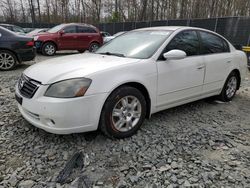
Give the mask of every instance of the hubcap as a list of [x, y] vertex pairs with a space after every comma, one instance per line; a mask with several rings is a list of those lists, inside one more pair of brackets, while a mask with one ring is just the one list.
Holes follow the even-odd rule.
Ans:
[[0, 68], [5, 70], [9, 69], [15, 64], [15, 60], [13, 56], [7, 53], [3, 52], [4, 53], [0, 53]]
[[141, 115], [142, 107], [140, 102], [136, 97], [132, 96], [127, 96], [125, 97], [124, 97], [117, 102], [112, 112], [112, 118], [113, 124], [116, 129], [121, 132], [126, 132], [130, 130], [136, 126], [140, 119]]
[[49, 44], [48, 43], [45, 47], [45, 50], [46, 54], [51, 55], [53, 55], [55, 51], [55, 47], [53, 45]]
[[226, 94], [228, 98], [234, 97], [232, 96], [235, 94], [237, 87], [237, 78], [233, 76], [233, 77], [230, 78], [227, 84]]
[[99, 47], [99, 45], [95, 44], [93, 44], [90, 49], [92, 51], [90, 52], [95, 52]]

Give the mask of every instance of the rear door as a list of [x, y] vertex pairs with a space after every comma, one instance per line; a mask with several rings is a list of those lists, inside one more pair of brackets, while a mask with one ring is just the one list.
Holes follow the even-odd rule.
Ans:
[[97, 35], [97, 31], [93, 28], [86, 26], [77, 26], [78, 38], [78, 45], [80, 48], [78, 49], [88, 49], [89, 46], [91, 42], [95, 39]]
[[209, 32], [204, 31], [200, 31], [197, 33], [199, 33], [201, 41], [201, 53], [203, 56], [206, 69], [205, 70], [205, 74], [203, 90], [204, 94], [209, 93], [215, 92], [221, 90], [224, 84], [225, 80], [229, 74], [231, 65], [233, 60], [232, 54], [230, 53], [230, 49], [228, 44], [224, 39], [217, 35]]
[[78, 37], [77, 33], [76, 26], [72, 25], [73, 26], [67, 26], [63, 29], [64, 33], [59, 36], [58, 41], [58, 45], [61, 50], [72, 50], [79, 49], [78, 44], [79, 46], [78, 41]]

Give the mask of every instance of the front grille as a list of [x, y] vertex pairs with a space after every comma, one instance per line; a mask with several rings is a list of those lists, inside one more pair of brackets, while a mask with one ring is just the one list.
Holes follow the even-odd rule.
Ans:
[[23, 96], [27, 98], [32, 98], [37, 90], [41, 84], [41, 82], [39, 82], [28, 77], [23, 74], [22, 74], [18, 82], [18, 86], [19, 90], [22, 95]]

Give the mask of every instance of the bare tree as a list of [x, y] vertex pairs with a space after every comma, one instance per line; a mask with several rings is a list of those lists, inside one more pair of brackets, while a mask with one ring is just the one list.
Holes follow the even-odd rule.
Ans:
[[250, 0], [208, 0], [204, 1], [198, 0], [128, 0], [124, 1], [120, 0], [42, 0], [0, 0], [0, 21], [16, 22], [20, 21], [24, 22], [31, 21], [32, 23], [41, 22], [57, 23], [64, 22], [81, 22], [96, 23], [105, 22], [142, 21], [155, 20], [178, 19], [201, 18], [206, 18], [230, 16], [250, 16]]

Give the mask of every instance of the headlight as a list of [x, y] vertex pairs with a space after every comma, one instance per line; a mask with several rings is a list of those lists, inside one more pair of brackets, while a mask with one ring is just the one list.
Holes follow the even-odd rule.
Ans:
[[39, 37], [38, 36], [34, 36], [34, 41], [37, 41]]
[[84, 96], [91, 83], [91, 80], [87, 78], [76, 78], [74, 79], [64, 80], [50, 85], [46, 92], [45, 91], [45, 96], [59, 98], [71, 98]]

